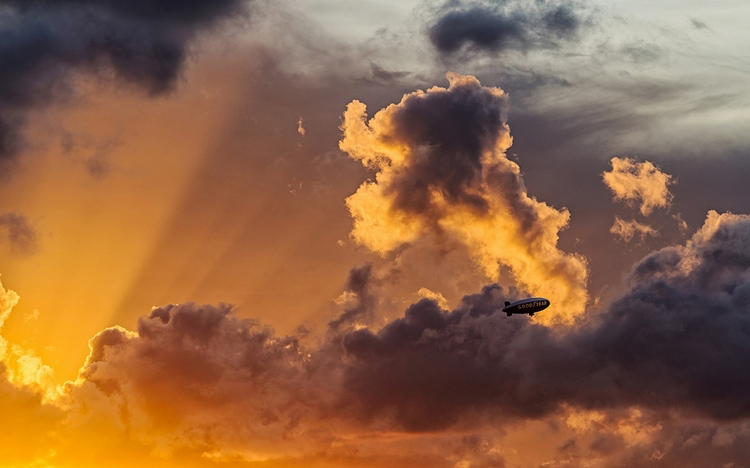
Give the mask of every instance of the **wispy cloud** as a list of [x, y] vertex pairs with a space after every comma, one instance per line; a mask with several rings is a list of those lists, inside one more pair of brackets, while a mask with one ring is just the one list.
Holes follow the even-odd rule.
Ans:
[[610, 233], [622, 240], [626, 242], [630, 242], [636, 234], [642, 240], [647, 236], [654, 236], [658, 235], [658, 232], [650, 226], [638, 222], [634, 220], [626, 221], [616, 216], [613, 226], [610, 229]]
[[9, 213], [0, 214], [0, 240], [8, 244], [10, 250], [25, 254], [32, 253], [36, 250], [38, 243], [38, 236], [36, 230], [30, 221], [26, 216], [11, 212]]

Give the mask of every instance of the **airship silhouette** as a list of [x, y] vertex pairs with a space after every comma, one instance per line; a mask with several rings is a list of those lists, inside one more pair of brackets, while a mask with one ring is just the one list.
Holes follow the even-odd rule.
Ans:
[[550, 305], [550, 301], [548, 299], [539, 297], [534, 297], [516, 301], [511, 303], [511, 302], [506, 301], [503, 310], [508, 317], [514, 314], [527, 314], [532, 317], [535, 313], [545, 309]]

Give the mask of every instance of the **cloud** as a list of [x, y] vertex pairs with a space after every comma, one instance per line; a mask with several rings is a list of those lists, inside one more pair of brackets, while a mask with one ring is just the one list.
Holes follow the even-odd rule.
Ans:
[[[14, 372], [7, 366], [12, 361], [24, 356], [0, 334], [0, 412], [3, 424], [14, 429], [4, 431], [3, 439], [0, 445], [0, 458], [5, 464], [19, 462], [44, 452], [53, 437], [53, 431], [64, 415], [63, 411], [54, 405], [45, 402], [45, 395], [42, 389], [23, 379], [18, 372]], [[0, 332], [20, 298], [14, 291], [5, 289], [0, 282]]]
[[[703, 226], [683, 245], [670, 246], [652, 253], [636, 264], [627, 279], [627, 291], [603, 310], [575, 328], [555, 329], [535, 323], [524, 317], [505, 317], [500, 308], [514, 293], [495, 284], [464, 298], [454, 310], [446, 311], [434, 299], [422, 299], [381, 328], [331, 328], [324, 339], [304, 345], [298, 336], [282, 337], [253, 320], [238, 317], [230, 307], [188, 304], [159, 307], [140, 319], [136, 333], [117, 327], [104, 330], [90, 341], [91, 351], [77, 381], [66, 386], [63, 408], [51, 408], [53, 416], [64, 409], [66, 430], [110, 431], [105, 438], [122, 437], [165, 454], [180, 449], [250, 460], [301, 459], [318, 453], [333, 457], [352, 449], [379, 450], [351, 435], [404, 430], [417, 434], [439, 434], [450, 428], [472, 434], [518, 421], [566, 415], [566, 427], [590, 437], [559, 452], [561, 457], [582, 456], [609, 458], [624, 454], [635, 459], [645, 446], [654, 451], [669, 433], [661, 435], [663, 420], [651, 415], [667, 412], [678, 419], [697, 417], [713, 421], [709, 440], [713, 447], [738, 447], [746, 432], [734, 423], [750, 416], [748, 392], [750, 361], [750, 216], [710, 212]], [[368, 267], [353, 270], [346, 289], [364, 291], [368, 282]], [[478, 454], [490, 465], [503, 462], [504, 456], [490, 447]], [[5, 290], [0, 298], [4, 320], [18, 296]], [[47, 411], [40, 394], [28, 389], [34, 411]], [[454, 445], [451, 456], [470, 458]], [[679, 458], [688, 452], [675, 450], [673, 456]]]
[[317, 381], [317, 377], [328, 373], [325, 368], [317, 369], [300, 347], [296, 338], [276, 337], [271, 329], [250, 320], [237, 317], [228, 305], [210, 306], [183, 304], [157, 308], [139, 320], [137, 334], [118, 327], [102, 331], [90, 341], [91, 352], [75, 386], [70, 388], [71, 396], [83, 405], [95, 395], [104, 401], [120, 407], [120, 416], [143, 443], [191, 447], [206, 450], [245, 451], [259, 457], [274, 457], [292, 450], [286, 440], [293, 439], [299, 443], [298, 449], [303, 451], [310, 418], [323, 418], [329, 374]]
[[468, 45], [469, 49], [498, 52], [514, 49], [525, 50], [535, 48], [556, 48], [560, 42], [574, 38], [583, 21], [577, 8], [572, 2], [539, 2], [535, 5], [522, 5], [515, 2], [474, 2], [462, 4], [447, 11], [441, 10], [440, 16], [429, 29], [429, 37], [433, 45], [441, 54], [452, 55]]
[[640, 203], [640, 212], [645, 216], [649, 215], [655, 208], [666, 208], [670, 206], [673, 197], [669, 189], [669, 185], [675, 183], [670, 175], [663, 172], [650, 161], [639, 162], [630, 158], [621, 158], [615, 157], [611, 159], [612, 171], [602, 173], [603, 182], [611, 189], [615, 200], [624, 200], [631, 203]]
[[245, 2], [241, 0], [192, 0], [187, 2], [134, 0], [125, 2], [83, 0], [31, 1], [5, 0], [0, 2], [0, 69], [4, 70], [0, 78], [0, 158], [9, 159], [19, 151], [23, 140], [22, 133], [27, 111], [60, 100], [75, 92], [75, 73], [95, 71], [146, 90], [151, 95], [161, 94], [173, 88], [186, 59], [188, 46], [196, 34], [241, 11]]
[[678, 412], [721, 420], [736, 420], [750, 416], [750, 402], [746, 390], [750, 384], [750, 259], [750, 216], [710, 212], [703, 227], [684, 245], [668, 247], [648, 255], [634, 267], [628, 278], [628, 290], [601, 314], [580, 327], [558, 335], [552, 329], [523, 320], [507, 320], [500, 311], [505, 293], [499, 286], [488, 286], [482, 293], [465, 297], [461, 305], [450, 313], [442, 311], [434, 301], [425, 299], [411, 306], [403, 318], [393, 321], [377, 332], [366, 329], [350, 332], [343, 341], [354, 360], [346, 372], [346, 386], [359, 406], [361, 418], [390, 417], [410, 430], [435, 430], [464, 421], [491, 417], [495, 423], [511, 418], [536, 418], [551, 414], [566, 404], [585, 409], [627, 408], [633, 406]]
[[[750, 383], [750, 374], [745, 370], [749, 354], [747, 335], [750, 299], [749, 271], [750, 253], [746, 247], [750, 236], [750, 215], [721, 214], [711, 211], [704, 224], [684, 246], [667, 247], [649, 255], [635, 266], [629, 277], [630, 291], [612, 305], [601, 327], [591, 340], [597, 349], [606, 348], [610, 359], [617, 358], [629, 376], [628, 381], [621, 384], [626, 394], [640, 394], [642, 401], [655, 406], [675, 405], [679, 399], [685, 400], [678, 405], [717, 418], [732, 419], [750, 415], [750, 402], [744, 395], [743, 388]], [[659, 388], [659, 394], [644, 392], [647, 381], [650, 388]]]
[[[339, 326], [342, 353], [327, 344], [305, 348], [293, 338], [279, 337], [258, 323], [238, 317], [228, 307], [187, 305], [161, 308], [143, 318], [137, 333], [113, 327], [91, 341], [92, 353], [77, 384], [69, 387], [72, 403], [65, 425], [59, 425], [59, 409], [44, 407], [39, 392], [6, 383], [5, 374], [0, 375], [0, 413], [8, 423], [21, 428], [3, 440], [8, 444], [20, 444], [24, 439], [45, 448], [44, 432], [55, 422], [55, 439], [69, 439], [71, 426], [86, 424], [92, 434], [100, 425], [96, 418], [109, 419], [116, 436], [131, 437], [149, 444], [146, 455], [184, 446], [197, 447], [198, 455], [235, 465], [240, 460], [271, 458], [290, 449], [304, 453], [309, 440], [322, 441], [312, 451], [353, 440], [347, 448], [364, 458], [375, 450], [363, 448], [384, 429], [385, 437], [417, 439], [417, 435], [387, 431], [395, 427], [436, 435], [431, 447], [423, 450], [441, 454], [449, 436], [466, 440], [460, 460], [449, 459], [441, 464], [414, 463], [410, 466], [516, 466], [475, 437], [463, 436], [474, 423], [496, 427], [514, 419], [553, 415], [570, 403], [578, 407], [608, 407], [645, 402], [655, 407], [685, 408], [707, 414], [673, 397], [688, 392], [673, 389], [679, 384], [689, 386], [690, 374], [673, 378], [666, 399], [649, 403], [647, 392], [656, 392], [637, 367], [673, 366], [674, 355], [661, 352], [673, 346], [684, 349], [680, 311], [689, 310], [691, 295], [728, 295], [719, 288], [684, 286], [679, 290], [689, 298], [675, 305], [669, 289], [680, 283], [680, 276], [671, 271], [662, 278], [642, 278], [631, 274], [631, 289], [622, 297], [631, 299], [638, 287], [652, 287], [656, 294], [648, 293], [651, 314], [636, 327], [607, 329], [598, 323], [587, 323], [588, 330], [558, 337], [521, 317], [512, 322], [497, 311], [503, 300], [513, 297], [508, 289], [495, 285], [467, 298], [454, 310], [437, 300], [415, 303], [400, 320], [356, 331]], [[674, 460], [698, 464], [690, 459], [729, 446], [748, 457], [737, 432], [689, 428], [674, 435]], [[345, 289], [351, 296], [352, 323], [361, 318], [358, 299], [373, 296], [365, 268], [353, 269]], [[708, 251], [699, 243], [673, 247], [682, 257], [680, 271], [722, 255], [720, 251]], [[578, 446], [608, 454], [629, 439], [613, 430]], [[359, 425], [339, 438], [329, 437], [330, 420], [319, 414], [355, 416]], [[436, 228], [408, 204], [391, 211], [407, 213], [424, 227], [419, 236], [446, 234], [439, 220]], [[633, 456], [632, 466], [667, 464], [649, 457], [668, 446], [666, 438]], [[729, 340], [729, 351], [718, 335], [705, 345], [725, 354], [724, 359], [731, 361], [737, 345]], [[744, 274], [716, 267], [710, 271], [727, 279], [726, 290]], [[470, 197], [457, 197], [453, 205], [464, 207], [481, 206]], [[77, 450], [96, 450], [100, 439], [88, 438]], [[625, 306], [625, 316], [635, 315], [642, 302], [632, 301]], [[705, 437], [699, 449], [688, 449], [692, 436]], [[669, 321], [670, 331], [663, 334], [652, 321]], [[651, 352], [658, 340], [666, 340], [669, 345]], [[329, 378], [317, 378], [324, 362], [331, 366], [322, 374]], [[684, 359], [703, 359], [698, 349]], [[657, 269], [669, 270], [668, 255]], [[685, 327], [706, 329], [699, 323], [686, 322]], [[35, 416], [51, 409], [56, 411], [43, 419]], [[557, 371], [558, 363], [578, 372]], [[265, 371], [255, 373], [259, 361], [266, 364]], [[464, 191], [470, 195], [477, 184], [469, 183]], [[716, 261], [725, 267], [734, 255]], [[693, 342], [712, 339], [697, 333]], [[627, 343], [637, 343], [644, 350], [632, 350]], [[493, 200], [490, 189], [479, 197]], [[735, 315], [736, 308], [715, 315]], [[616, 345], [617, 353], [608, 351], [610, 342]], [[703, 467], [715, 460], [703, 458]], [[638, 342], [640, 332], [647, 338]]]
[[0, 360], [0, 411], [3, 423], [8, 429], [4, 430], [3, 439], [0, 445], [0, 459], [4, 464], [12, 466], [27, 466], [20, 464], [39, 455], [43, 455], [54, 439], [54, 431], [64, 415], [63, 411], [54, 405], [43, 403], [43, 395], [32, 388], [16, 385], [9, 380], [6, 365]]
[[[0, 282], [0, 329], [1, 329], [10, 315], [13, 308], [18, 302], [20, 298], [19, 298], [18, 294], [11, 290], [5, 290]], [[2, 359], [3, 354], [0, 354], [0, 359]], [[1, 352], [4, 348], [0, 348]]]
[[626, 221], [616, 216], [615, 215], [615, 220], [613, 225], [610, 230], [613, 235], [626, 242], [630, 242], [637, 233], [642, 241], [647, 235], [655, 236], [659, 233], [650, 226], [640, 223], [634, 220]]
[[586, 286], [587, 274], [586, 263], [582, 257], [557, 249], [558, 234], [568, 224], [569, 214], [566, 210], [558, 210], [528, 195], [518, 165], [507, 158], [505, 153], [512, 141], [505, 119], [508, 98], [501, 89], [482, 86], [476, 78], [448, 73], [450, 85], [447, 89], [438, 87], [405, 95], [402, 100], [379, 111], [368, 121], [364, 104], [354, 100], [347, 108], [342, 127], [344, 134], [339, 146], [353, 158], [376, 170], [376, 180], [364, 183], [346, 202], [354, 221], [353, 237], [357, 242], [380, 254], [385, 254], [403, 245], [427, 238], [457, 242], [467, 248], [488, 278], [496, 279], [500, 265], [509, 267], [518, 283], [531, 293], [549, 297], [556, 306], [543, 320], [571, 320], [583, 311], [587, 300]]
[[345, 373], [346, 394], [356, 409], [355, 414], [364, 421], [385, 417], [397, 425], [412, 431], [423, 431], [443, 429], [471, 416], [476, 420], [479, 414], [504, 413], [508, 416], [543, 414], [547, 408], [543, 405], [535, 409], [523, 403], [527, 395], [517, 390], [518, 381], [515, 377], [522, 371], [515, 359], [519, 357], [517, 337], [529, 330], [527, 321], [503, 320], [500, 311], [506, 296], [502, 287], [493, 285], [474, 295], [465, 297], [457, 309], [449, 313], [442, 311], [434, 300], [424, 299], [408, 308], [403, 318], [397, 319], [376, 332], [366, 329], [349, 332], [343, 339], [345, 350], [352, 360]]
[[[10, 392], [9, 388], [13, 386], [18, 387], [19, 391], [14, 393], [18, 395], [25, 395], [23, 400], [44, 402], [45, 404], [59, 396], [54, 383], [54, 372], [49, 366], [44, 364], [40, 358], [32, 351], [10, 342], [0, 334], [0, 387], [4, 386], [8, 388], [0, 388], [0, 398], [3, 392]], [[15, 291], [5, 289], [0, 282], [0, 332], [20, 298]]]
[[618, 461], [607, 466], [622, 467], [646, 465], [657, 467], [679, 467], [698, 468], [708, 466], [735, 467], [743, 466], [750, 455], [748, 444], [750, 433], [747, 422], [728, 424], [718, 424], [708, 421], [695, 420], [691, 421], [677, 420], [678, 421], [662, 420], [660, 432], [648, 442], [635, 447], [621, 454]]
[[[458, 447], [454, 437], [448, 437], [438, 450], [426, 450], [419, 440], [402, 440], [385, 432], [380, 440], [376, 432], [360, 437], [378, 428], [375, 421], [364, 422], [352, 417], [350, 401], [343, 393], [343, 375], [348, 359], [339, 339], [346, 334], [328, 334], [332, 340], [307, 349], [295, 338], [276, 336], [270, 328], [237, 316], [229, 306], [184, 304], [158, 308], [141, 318], [136, 333], [117, 327], [104, 330], [90, 341], [91, 351], [77, 381], [67, 386], [66, 438], [74, 430], [80, 431], [91, 452], [109, 448], [113, 450], [125, 443], [146, 447], [146, 453], [160, 453], [165, 459], [174, 454], [189, 453], [196, 457], [241, 463], [288, 463], [292, 466], [373, 466], [374, 460], [381, 460], [389, 466], [455, 466], [439, 459], [473, 458], [467, 447]], [[503, 458], [484, 447], [475, 447], [477, 460], [499, 460]], [[354, 270], [349, 282], [352, 289], [367, 275], [367, 268]], [[403, 445], [420, 451], [410, 453]], [[387, 432], [394, 427], [379, 426]]]
[[689, 19], [692, 26], [696, 29], [705, 29], [710, 30], [710, 29], [707, 24], [703, 21], [699, 19], [694, 17], [690, 17]]
[[9, 244], [11, 249], [23, 253], [31, 253], [37, 248], [37, 233], [33, 226], [25, 216], [16, 213], [9, 212], [0, 215], [0, 240], [4, 240]]
[[351, 270], [343, 293], [338, 300], [346, 304], [344, 312], [334, 320], [329, 323], [329, 327], [333, 330], [336, 330], [343, 325], [351, 325], [362, 319], [371, 319], [373, 311], [377, 301], [377, 297], [372, 290], [374, 284], [378, 282], [373, 276], [373, 268], [371, 264], [367, 264], [360, 267], [356, 267]]

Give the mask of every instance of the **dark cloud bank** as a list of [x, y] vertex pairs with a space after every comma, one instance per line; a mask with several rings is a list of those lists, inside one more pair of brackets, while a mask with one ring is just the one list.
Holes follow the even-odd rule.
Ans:
[[583, 23], [580, 9], [571, 2], [528, 2], [524, 3], [500, 1], [491, 3], [471, 2], [457, 5], [451, 2], [452, 9], [443, 9], [429, 29], [429, 37], [433, 45], [441, 54], [449, 55], [457, 52], [467, 45], [471, 49], [500, 52], [507, 50], [526, 50], [534, 48], [555, 48], [562, 42], [574, 38]]
[[[347, 319], [339, 320], [323, 344], [306, 350], [295, 337], [280, 338], [256, 323], [236, 317], [228, 307], [185, 305], [160, 308], [140, 320], [137, 337], [116, 329], [104, 331], [92, 343], [92, 354], [82, 374], [88, 381], [111, 393], [130, 388], [139, 399], [158, 398], [158, 403], [173, 406], [190, 399], [216, 398], [250, 407], [286, 428], [310, 414], [324, 414], [336, 407], [362, 425], [380, 421], [413, 431], [435, 430], [489, 416], [496, 422], [508, 419], [543, 417], [567, 405], [590, 409], [618, 408], [632, 405], [730, 421], [750, 415], [750, 246], [750, 216], [711, 213], [703, 227], [685, 245], [668, 247], [648, 255], [633, 268], [628, 278], [628, 290], [608, 307], [576, 328], [562, 329], [535, 325], [525, 317], [507, 317], [499, 311], [508, 293], [499, 285], [489, 285], [477, 294], [466, 296], [454, 311], [442, 310], [434, 300], [424, 299], [410, 306], [402, 317], [377, 330], [346, 327]], [[367, 268], [355, 271], [348, 288], [364, 292], [369, 274]], [[152, 385], [154, 375], [160, 375], [160, 392], [139, 391], [138, 385]], [[174, 409], [177, 415], [191, 407]]]
[[173, 87], [186, 58], [189, 43], [199, 32], [232, 15], [242, 12], [246, 2], [239, 0], [122, 0], [2, 0], [0, 5], [0, 159], [8, 160], [20, 150], [26, 110], [44, 106], [68, 94], [74, 86], [72, 73], [84, 71], [108, 72], [118, 79], [135, 85], [153, 95], [165, 92]]
[[[500, 286], [488, 286], [479, 294], [465, 297], [460, 307], [449, 313], [440, 310], [434, 302], [425, 300], [411, 306], [404, 316], [376, 333], [364, 329], [345, 336], [346, 350], [355, 356], [355, 364], [347, 369], [347, 385], [367, 413], [391, 409], [402, 424], [411, 429], [436, 428], [458, 421], [461, 415], [476, 410], [495, 410], [507, 416], [538, 417], [554, 411], [562, 402], [590, 409], [637, 405], [661, 409], [674, 408], [718, 419], [746, 418], [750, 410], [747, 388], [750, 383], [750, 275], [750, 218], [716, 214], [686, 246], [669, 247], [649, 255], [636, 265], [628, 278], [630, 290], [582, 328], [559, 336], [551, 329], [522, 320], [507, 320], [499, 313], [504, 295]], [[707, 225], [712, 222], [719, 224], [714, 230]]]

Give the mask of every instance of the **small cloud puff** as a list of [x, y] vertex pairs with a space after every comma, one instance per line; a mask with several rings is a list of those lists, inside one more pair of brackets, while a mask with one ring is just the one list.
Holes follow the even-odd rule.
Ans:
[[671, 175], [662, 172], [659, 168], [649, 161], [639, 162], [633, 159], [615, 157], [611, 159], [612, 171], [602, 173], [603, 181], [611, 190], [615, 199], [640, 204], [640, 212], [645, 216], [649, 215], [655, 208], [666, 208], [670, 206], [673, 196], [669, 190], [669, 185], [675, 183]]

